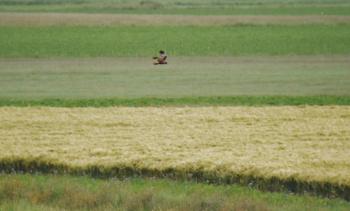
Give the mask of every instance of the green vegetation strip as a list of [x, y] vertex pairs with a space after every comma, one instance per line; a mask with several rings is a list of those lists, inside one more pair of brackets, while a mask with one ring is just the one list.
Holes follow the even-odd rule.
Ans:
[[7, 210], [114, 210], [180, 210], [184, 211], [209, 210], [257, 210], [261, 211], [268, 210], [331, 210], [344, 211], [350, 209], [350, 203], [337, 199], [323, 199], [307, 196], [294, 196], [290, 194], [272, 193], [264, 193], [255, 190], [234, 185], [228, 186], [176, 181], [164, 179], [148, 179], [134, 178], [126, 180], [118, 180], [114, 179], [104, 180], [87, 177], [75, 177], [67, 175], [60, 176], [56, 175], [0, 174], [0, 210]]
[[0, 27], [0, 57], [6, 58], [65, 57], [129, 57], [142, 56], [151, 57], [157, 49], [166, 49], [171, 56], [226, 56], [249, 55], [333, 55], [350, 54], [350, 27], [346, 24], [329, 26], [321, 25], [307, 25], [287, 26], [279, 25], [257, 26], [252, 25], [207, 27], [185, 26], [124, 26], [112, 27], [64, 26], [40, 27], [22, 27], [6, 26]]
[[154, 106], [236, 106], [261, 106], [270, 105], [274, 106], [297, 105], [350, 105], [350, 96], [235, 96], [231, 97], [195, 97], [173, 98], [146, 98], [124, 99], [120, 98], [100, 99], [46, 99], [38, 100], [14, 99], [0, 98], [0, 106], [11, 106], [22, 107], [39, 106], [62, 107], [99, 107], [122, 106], [133, 106], [137, 107]]
[[211, 0], [201, 1], [194, 0], [170, 1], [158, 0], [146, 1], [138, 0], [140, 1], [130, 0], [126, 1], [110, 0], [97, 1], [75, 0], [77, 1], [69, 0], [0, 0], [0, 11], [17, 12], [63, 12], [98, 13], [118, 13], [141, 14], [169, 14], [214, 15], [250, 15], [254, 14], [265, 15], [310, 15], [350, 15], [350, 7], [349, 2], [345, 0], [329, 1], [319, 0], [321, 1], [308, 1], [304, 0], [298, 1], [254, 1], [215, 1]]
[[336, 183], [312, 181], [300, 181], [293, 178], [289, 178], [283, 179], [275, 177], [266, 178], [253, 175], [232, 174], [224, 176], [220, 176], [213, 172], [208, 172], [203, 170], [189, 171], [182, 171], [172, 168], [161, 170], [154, 169], [140, 168], [133, 166], [126, 166], [104, 167], [93, 165], [86, 167], [73, 167], [62, 164], [56, 162], [37, 159], [5, 158], [0, 159], [0, 168], [3, 173], [34, 173], [57, 174], [66, 174], [80, 176], [89, 176], [99, 178], [109, 178], [114, 177], [123, 179], [136, 177], [151, 178], [165, 178], [183, 181], [193, 181], [202, 183], [219, 184], [238, 184], [265, 191], [280, 192], [285, 192], [303, 194], [307, 193], [309, 194], [331, 198], [338, 197], [350, 201], [350, 186], [336, 184]]

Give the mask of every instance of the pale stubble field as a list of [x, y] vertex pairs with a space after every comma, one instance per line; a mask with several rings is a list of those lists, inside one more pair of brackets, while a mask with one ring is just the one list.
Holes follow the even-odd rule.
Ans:
[[344, 185], [350, 185], [350, 163], [348, 158], [350, 145], [350, 106], [305, 106], [299, 107], [283, 106], [281, 107], [157, 107], [135, 108], [122, 107], [100, 108], [48, 108], [40, 107], [26, 108], [4, 107], [0, 108], [0, 128], [1, 160], [22, 159], [45, 161], [49, 163], [67, 165], [73, 168], [86, 167], [90, 165], [109, 167], [125, 166], [137, 169], [162, 170], [170, 168], [180, 172], [208, 171], [220, 177], [230, 174], [253, 175], [266, 178], [275, 177], [282, 179], [291, 178], [306, 182], [313, 181]]

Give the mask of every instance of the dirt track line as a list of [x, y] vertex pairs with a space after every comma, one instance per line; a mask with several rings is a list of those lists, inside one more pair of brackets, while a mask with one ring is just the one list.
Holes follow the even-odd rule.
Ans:
[[205, 16], [183, 15], [142, 15], [120, 14], [88, 14], [58, 13], [0, 13], [0, 26], [12, 25], [23, 26], [43, 26], [66, 25], [85, 25], [89, 26], [102, 25], [110, 26], [117, 25], [144, 25], [148, 26], [177, 25], [196, 25], [200, 26], [219, 25], [228, 25], [251, 24], [261, 25], [272, 24], [285, 24], [289, 25], [306, 24], [339, 24], [350, 23], [350, 16], [341, 16], [327, 15], [321, 16], [317, 15], [295, 16], [273, 16], [269, 15], [265, 16], [258, 15], [223, 16]]

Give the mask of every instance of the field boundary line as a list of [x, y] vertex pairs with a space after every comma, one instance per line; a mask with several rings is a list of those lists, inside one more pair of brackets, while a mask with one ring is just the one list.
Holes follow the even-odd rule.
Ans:
[[187, 171], [182, 171], [175, 168], [169, 168], [160, 170], [144, 168], [140, 168], [130, 165], [102, 167], [97, 165], [91, 165], [84, 167], [77, 166], [73, 167], [66, 164], [37, 159], [11, 158], [2, 158], [0, 161], [0, 173], [22, 173], [67, 174], [77, 176], [88, 176], [98, 178], [113, 178], [126, 179], [132, 177], [157, 178], [167, 178], [175, 180], [182, 180], [213, 184], [237, 184], [254, 188], [262, 191], [295, 193], [298, 194], [308, 194], [330, 198], [341, 198], [350, 202], [350, 186], [328, 182], [310, 181], [301, 181], [291, 177], [284, 179], [276, 177], [264, 177], [252, 175], [234, 174], [219, 175], [214, 171], [206, 171], [198, 169]]
[[111, 107], [115, 106], [134, 107], [166, 106], [285, 106], [320, 105], [318, 106], [327, 105], [350, 105], [350, 96], [210, 96], [206, 97], [193, 97], [171, 98], [131, 98], [129, 99], [125, 98], [77, 99], [61, 99], [57, 98], [45, 99], [20, 99], [0, 98], [0, 107], [14, 106], [17, 107], [63, 107]]

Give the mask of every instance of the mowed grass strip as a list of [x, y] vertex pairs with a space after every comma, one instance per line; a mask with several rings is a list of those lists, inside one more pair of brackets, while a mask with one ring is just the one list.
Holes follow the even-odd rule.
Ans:
[[226, 56], [249, 55], [321, 55], [350, 54], [350, 28], [348, 24], [340, 25], [308, 25], [286, 26], [281, 25], [257, 26], [244, 25], [240, 26], [134, 26], [105, 27], [101, 26], [90, 27], [86, 26], [68, 26], [34, 27], [0, 26], [0, 57], [14, 58], [35, 57], [128, 57], [144, 56], [149, 57], [153, 55], [157, 49], [166, 49], [171, 56]]
[[124, 25], [147, 26], [227, 26], [231, 26], [248, 24], [253, 25], [296, 25], [319, 24], [329, 25], [330, 24], [350, 24], [350, 16], [317, 15], [294, 16], [288, 15], [281, 15], [277, 16], [267, 15], [251, 15], [237, 16], [222, 15], [218, 16], [208, 15], [204, 16], [186, 15], [157, 15], [113, 14], [89, 14], [67, 13], [0, 13], [0, 26], [58, 26], [62, 25], [67, 26], [113, 26]]
[[[348, 97], [341, 97], [350, 95], [350, 56], [289, 56], [267, 57], [252, 56], [248, 57], [174, 57], [169, 53], [168, 65], [160, 66], [152, 65], [152, 59], [135, 57], [123, 58], [82, 58], [68, 59], [64, 58], [40, 59], [0, 59], [0, 99], [2, 105], [21, 105], [25, 104], [42, 105], [75, 106], [125, 105], [216, 104], [222, 105], [235, 104], [292, 104], [348, 104]], [[314, 96], [309, 99], [301, 96]]]
[[3, 170], [17, 169], [17, 170], [50, 172], [54, 170], [85, 174], [124, 176], [139, 175], [167, 176], [182, 175], [187, 178], [243, 183], [259, 187], [267, 186], [273, 190], [288, 188], [292, 191], [309, 191], [330, 196], [334, 195], [346, 198], [349, 194], [350, 178], [349, 144], [350, 132], [350, 106], [309, 106], [297, 107], [285, 106], [283, 107], [204, 107], [189, 108], [164, 107], [132, 108], [123, 107], [107, 108], [27, 108], [5, 107], [0, 108], [0, 159]]

